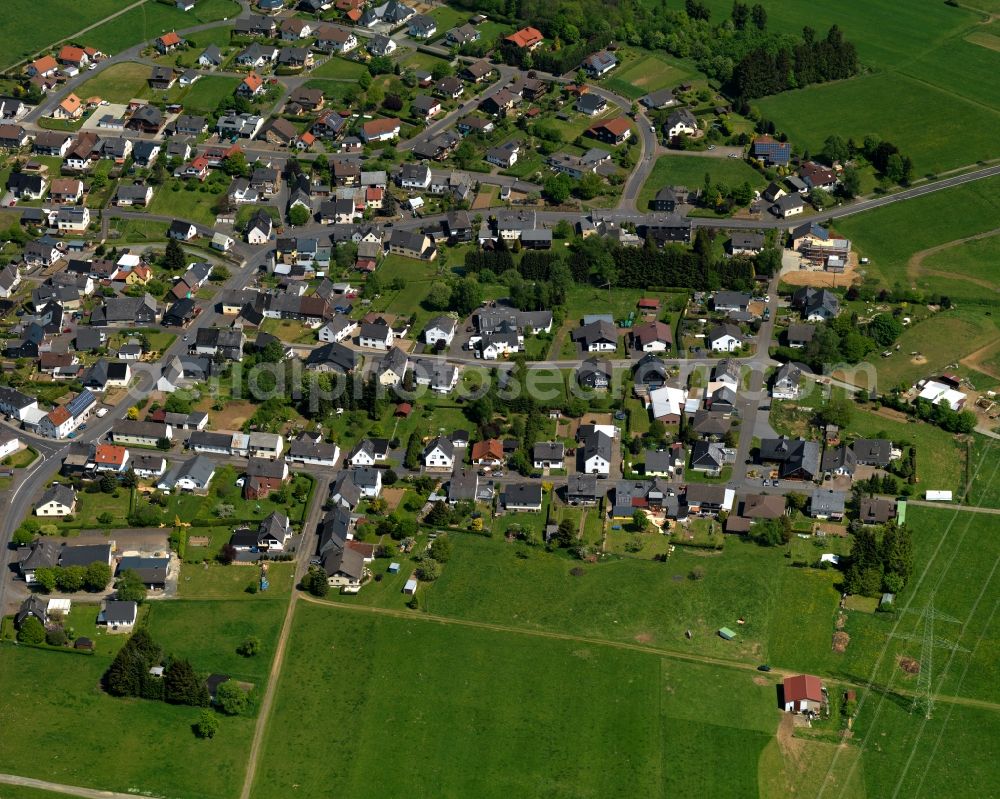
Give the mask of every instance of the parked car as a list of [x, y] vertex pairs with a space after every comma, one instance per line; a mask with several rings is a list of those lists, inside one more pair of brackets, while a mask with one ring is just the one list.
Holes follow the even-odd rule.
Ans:
[[759, 671], [764, 672], [769, 672], [771, 671], [771, 667], [766, 664], [762, 664], [757, 667], [758, 672]]
[[109, 410], [107, 407], [102, 407], [96, 411], [96, 415], [98, 418], [102, 418], [108, 414]]

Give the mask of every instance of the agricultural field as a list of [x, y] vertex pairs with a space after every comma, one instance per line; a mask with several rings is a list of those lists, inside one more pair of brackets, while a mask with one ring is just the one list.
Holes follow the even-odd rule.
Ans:
[[127, 103], [134, 98], [141, 98], [150, 96], [150, 90], [147, 82], [151, 68], [147, 65], [134, 62], [124, 62], [111, 65], [83, 83], [77, 91], [81, 98], [96, 96], [113, 103]]
[[[859, 215], [837, 220], [836, 228], [850, 238], [859, 254], [870, 258], [871, 262], [866, 268], [868, 275], [877, 279], [887, 287], [899, 286], [924, 288], [919, 278], [912, 275], [909, 264], [915, 254], [995, 229], [1000, 211], [1000, 176], [978, 181], [878, 209]], [[949, 295], [956, 298], [973, 298], [982, 296], [981, 286], [963, 285], [963, 280], [953, 280]]]
[[39, 6], [35, 0], [7, 0], [3, 8], [4, 20], [0, 36], [0, 50], [3, 54], [0, 68], [5, 70], [21, 59], [27, 59], [39, 51], [114, 13], [131, 4], [130, 0], [94, 0], [88, 3], [80, 3], [76, 0], [52, 0], [45, 5], [45, 24], [39, 24]]
[[959, 295], [965, 293], [971, 297], [1000, 303], [1000, 271], [997, 266], [1000, 261], [1000, 228], [984, 232], [980, 238], [961, 240], [945, 245], [940, 249], [920, 254], [910, 261], [909, 272], [919, 286], [933, 292], [953, 296], [957, 287]]
[[722, 183], [728, 186], [738, 186], [748, 181], [754, 189], [763, 189], [767, 182], [761, 173], [754, 169], [741, 159], [719, 158], [707, 156], [670, 154], [659, 157], [642, 188], [637, 199], [637, 208], [643, 211], [648, 210], [649, 204], [659, 190], [666, 186], [682, 186], [692, 189], [698, 189], [704, 185], [706, 173], [710, 175], [713, 183]]
[[234, 0], [201, 0], [192, 11], [186, 12], [154, 0], [147, 0], [147, 2], [96, 28], [86, 35], [86, 43], [112, 55], [135, 45], [152, 40], [165, 31], [178, 30], [237, 16], [240, 12], [240, 5]]
[[4, 799], [68, 799], [69, 794], [58, 793], [20, 786], [8, 785], [3, 785], [2, 789], [3, 793]]
[[[704, 757], [725, 757], [729, 764], [726, 778], [712, 781], [714, 797], [744, 796], [755, 793], [758, 758], [779, 720], [772, 680], [729, 670], [669, 661], [652, 655], [581, 642], [550, 640], [506, 632], [431, 624], [302, 604], [298, 609], [253, 796], [257, 799], [284, 797], [290, 791], [349, 793], [361, 797], [404, 793], [481, 796], [536, 795], [544, 783], [546, 796], [575, 797], [583, 784], [592, 792], [620, 795], [686, 795], [705, 782]], [[371, 772], [386, 730], [399, 728], [420, 745], [395, 748], [394, 766], [373, 782]], [[338, 684], [337, 674], [355, 674], [355, 691]], [[713, 705], [708, 696], [724, 691], [728, 702]], [[565, 701], [567, 680], [581, 701]], [[293, 765], [278, 754], [293, 750], [300, 754]], [[563, 679], [548, 679], [557, 670]]]
[[[899, 73], [870, 74], [845, 81], [812, 86], [759, 99], [755, 103], [763, 116], [773, 121], [800, 149], [818, 152], [831, 132], [860, 142], [867, 134], [876, 134], [896, 144], [902, 153], [911, 157], [917, 177], [938, 173], [1000, 156], [1000, 146], [991, 132], [1000, 121], [1000, 111], [960, 98], [949, 91]], [[926, 109], [932, 106], [939, 118], [935, 125], [926, 124]], [[954, 141], [962, 141], [962, 147], [954, 147]]]
[[1000, 443], [996, 440], [976, 435], [973, 440], [973, 450], [969, 471], [971, 478], [969, 489], [965, 502], [971, 506], [996, 508], [1000, 507], [1000, 475], [996, 475]]

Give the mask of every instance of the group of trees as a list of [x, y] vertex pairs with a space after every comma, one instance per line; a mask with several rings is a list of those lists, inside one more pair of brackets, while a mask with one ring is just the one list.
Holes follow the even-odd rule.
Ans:
[[110, 695], [122, 697], [136, 697], [166, 701], [173, 704], [204, 706], [209, 705], [209, 695], [204, 682], [197, 677], [189, 661], [185, 659], [166, 658], [166, 664], [162, 678], [151, 674], [149, 669], [164, 662], [164, 652], [145, 628], [140, 628], [125, 643], [102, 677], [104, 688]]
[[96, 592], [104, 590], [110, 582], [112, 577], [112, 571], [110, 565], [105, 562], [96, 561], [86, 566], [46, 567], [38, 569], [35, 574], [35, 579], [40, 589], [45, 593], [49, 593], [57, 589], [62, 593], [72, 593], [80, 591]]
[[891, 522], [879, 527], [863, 527], [855, 530], [849, 562], [845, 572], [845, 589], [848, 593], [869, 596], [877, 596], [884, 591], [897, 593], [904, 588], [913, 571], [913, 548], [911, 532], [907, 526]]
[[[873, 134], [866, 135], [860, 144], [851, 139], [844, 140], [840, 135], [833, 134], [826, 139], [822, 150], [818, 155], [818, 160], [830, 165], [837, 163], [845, 164], [861, 157], [868, 162], [883, 179], [889, 182], [905, 185], [912, 179], [914, 170], [912, 160], [901, 153], [896, 145]], [[842, 186], [846, 182], [852, 185], [844, 185], [844, 193], [853, 197], [857, 192], [855, 184], [858, 175], [855, 168], [841, 176]]]
[[885, 348], [895, 342], [904, 329], [896, 317], [890, 314], [878, 314], [866, 324], [861, 323], [856, 313], [841, 315], [817, 327], [811, 341], [802, 349], [779, 348], [777, 354], [783, 359], [801, 362], [807, 365], [817, 374], [824, 374], [830, 365], [841, 363], [855, 364], [865, 359], [869, 354]]
[[561, 251], [525, 251], [519, 262], [515, 263], [511, 253], [504, 245], [493, 251], [471, 251], [466, 255], [465, 270], [467, 275], [477, 275], [481, 283], [502, 283], [508, 287], [510, 302], [520, 310], [535, 310], [550, 309], [565, 302], [566, 294], [573, 280], [570, 270]]
[[846, 41], [838, 26], [832, 25], [824, 39], [817, 40], [815, 31], [808, 26], [803, 29], [801, 41], [793, 44], [780, 39], [771, 38], [754, 47], [741, 58], [734, 68], [727, 89], [731, 96], [743, 100], [757, 98], [795, 88], [802, 88], [811, 84], [848, 78], [858, 72], [857, 52], [853, 43]]
[[590, 200], [602, 193], [605, 188], [605, 182], [600, 176], [590, 171], [577, 180], [565, 173], [559, 172], [545, 178], [541, 194], [546, 200], [555, 205], [562, 205], [572, 196], [582, 200]]
[[911, 405], [902, 398], [896, 390], [882, 398], [882, 403], [897, 410], [914, 415], [921, 420], [935, 425], [950, 433], [965, 434], [973, 432], [977, 424], [977, 417], [974, 411], [968, 410], [954, 410], [945, 403], [935, 404], [928, 400], [919, 398]]
[[673, 243], [660, 248], [650, 240], [641, 248], [624, 247], [608, 239], [594, 236], [574, 242], [568, 261], [572, 279], [577, 282], [600, 286], [610, 283], [616, 287], [652, 289], [674, 287], [684, 287], [699, 291], [710, 291], [722, 288], [744, 290], [752, 286], [754, 274], [770, 274], [780, 260], [780, 254], [769, 248], [753, 258], [722, 258], [717, 256], [711, 234], [707, 229], [698, 228], [692, 247]]

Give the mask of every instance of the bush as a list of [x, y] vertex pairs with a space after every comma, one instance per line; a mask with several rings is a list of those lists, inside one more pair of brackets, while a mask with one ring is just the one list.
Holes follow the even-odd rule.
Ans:
[[237, 654], [243, 657], [252, 657], [258, 654], [261, 645], [259, 637], [249, 637], [242, 642], [237, 648]]
[[209, 739], [214, 737], [219, 728], [219, 722], [214, 713], [208, 710], [204, 710], [197, 721], [191, 726], [196, 736], [203, 739]]
[[17, 634], [17, 640], [22, 643], [29, 644], [41, 644], [46, 639], [46, 631], [40, 620], [33, 616], [29, 616], [22, 624]]
[[45, 634], [45, 640], [48, 645], [57, 647], [64, 646], [67, 642], [67, 637], [65, 632], [62, 627], [54, 627], [54, 628], [47, 630]]

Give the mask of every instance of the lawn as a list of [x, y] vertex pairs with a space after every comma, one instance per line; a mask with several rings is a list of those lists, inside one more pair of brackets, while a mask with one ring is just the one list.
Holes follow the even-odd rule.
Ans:
[[[100, 677], [110, 663], [111, 653], [98, 636], [95, 656], [0, 645], [0, 681], [7, 688], [0, 696], [0, 712], [6, 729], [25, 733], [4, 736], [4, 746], [0, 747], [0, 771], [62, 783], [123, 792], [140, 792], [183, 799], [230, 799], [238, 794], [238, 780], [232, 779], [245, 769], [246, 747], [254, 729], [252, 718], [220, 718], [220, 731], [210, 743], [197, 739], [190, 728], [202, 710], [156, 702], [112, 698], [99, 690]], [[195, 637], [209, 643], [217, 626], [223, 633], [229, 623], [214, 624], [212, 611], [199, 615], [202, 626]], [[216, 662], [208, 658], [194, 667], [206, 673]], [[192, 638], [192, 627], [179, 632], [186, 639]], [[39, 745], [45, 747], [46, 757], [38, 757]], [[224, 638], [219, 644], [229, 646], [233, 640]]]
[[[73, 521], [68, 523], [56, 518], [50, 519], [39, 516], [39, 521], [43, 524], [54, 523], [61, 528], [68, 529], [84, 529], [96, 527], [126, 527], [130, 503], [130, 491], [125, 488], [119, 488], [115, 493], [110, 494], [101, 492], [93, 493], [81, 490], [78, 494], [77, 509], [73, 516]], [[114, 521], [109, 525], [98, 524], [97, 518], [104, 513], [109, 513], [114, 517]]]
[[310, 73], [313, 78], [325, 78], [356, 83], [362, 73], [368, 71], [364, 64], [336, 56], [333, 56], [323, 64], [315, 69]]
[[342, 79], [310, 79], [303, 84], [305, 88], [316, 89], [321, 89], [327, 103], [343, 102], [349, 91], [355, 91], [357, 85], [354, 77]]
[[115, 219], [112, 226], [118, 233], [117, 239], [124, 243], [164, 242], [166, 238], [167, 224], [162, 222], [150, 221], [139, 219]]
[[[208, 184], [201, 184], [195, 191], [189, 191], [184, 188], [180, 181], [172, 179], [156, 190], [148, 209], [151, 214], [173, 216], [211, 226], [215, 225], [216, 215], [214, 208], [219, 195], [208, 190]], [[225, 192], [225, 184], [218, 184], [221, 190]]]
[[[257, 799], [272, 799], [294, 793], [366, 796], [415, 795], [498, 797], [508, 796], [689, 795], [698, 786], [721, 798], [754, 795], [758, 757], [778, 720], [771, 683], [755, 684], [751, 675], [663, 660], [655, 656], [574, 642], [534, 639], [511, 633], [460, 628], [351, 613], [303, 604], [298, 609], [253, 795]], [[386, 730], [403, 729], [411, 745], [393, 747], [394, 766], [371, 778], [375, 760], [383, 756]], [[726, 778], [712, 779], [703, 766], [706, 757], [727, 760]], [[338, 675], [353, 674], [351, 688], [339, 684]], [[294, 763], [282, 756], [291, 750], [299, 753]], [[566, 700], [566, 684], [580, 700]], [[725, 704], [710, 701], [721, 692], [727, 696]]]
[[[818, 152], [834, 129], [841, 136], [859, 141], [869, 134], [876, 134], [898, 146], [901, 152], [912, 158], [917, 176], [932, 174], [1000, 156], [1000, 144], [991, 132], [1000, 121], [1000, 112], [961, 98], [950, 92], [898, 73], [877, 73], [845, 81], [813, 86], [760, 99], [755, 102], [764, 117], [773, 121], [798, 148]], [[927, 107], [934, 107], [938, 123], [929, 127], [924, 117]], [[962, 148], [952, 146], [955, 140], [962, 141]]]
[[695, 77], [697, 72], [676, 59], [665, 55], [656, 55], [642, 51], [626, 50], [621, 64], [609, 73], [602, 83], [608, 89], [634, 100], [654, 91], [665, 88], [672, 88]]
[[184, 29], [204, 23], [217, 21], [227, 17], [231, 18], [240, 14], [240, 6], [233, 0], [201, 0], [192, 11], [186, 12], [154, 0], [149, 0], [145, 4], [129, 11], [119, 17], [96, 28], [86, 35], [86, 43], [112, 55], [137, 44], [149, 41], [167, 31]]
[[738, 186], [748, 181], [754, 189], [761, 189], [766, 185], [766, 181], [762, 175], [741, 159], [717, 158], [706, 156], [684, 155], [665, 155], [659, 157], [642, 188], [637, 199], [637, 207], [642, 210], [648, 209], [650, 202], [663, 186], [683, 186], [694, 190], [704, 185], [706, 173], [711, 175], [712, 183], [722, 183], [728, 186]]
[[36, 52], [104, 18], [130, 4], [130, 0], [95, 0], [83, 4], [75, 0], [49, 0], [44, 7], [45, 16], [44, 24], [40, 24], [38, 3], [34, 0], [6, 0], [3, 9], [3, 24], [0, 28], [0, 50], [4, 55], [0, 69], [6, 70], [19, 60], [30, 57]]
[[[259, 585], [260, 570], [255, 566], [186, 563], [183, 567], [178, 587], [180, 596], [186, 599], [243, 599], [258, 602], [260, 598], [287, 594], [291, 587], [294, 575], [294, 564], [290, 562], [269, 563], [268, 578], [270, 585], [266, 593], [249, 593], [246, 589], [250, 584]], [[226, 534], [221, 543], [227, 542], [232, 533], [232, 527], [211, 529], [225, 529]], [[202, 528], [195, 528], [191, 535], [204, 535]]]
[[[200, 674], [223, 673], [263, 688], [287, 605], [287, 593], [273, 596], [259, 594], [250, 601], [212, 601], [178, 600], [150, 603], [148, 627], [155, 640], [160, 643], [168, 654], [189, 659]], [[237, 655], [236, 648], [249, 637], [258, 637], [262, 643], [257, 656], [248, 658]], [[231, 567], [249, 572], [247, 567]]]
[[201, 78], [192, 85], [180, 98], [183, 103], [186, 112], [207, 115], [215, 111], [221, 100], [232, 95], [236, 87], [240, 82], [240, 78], [208, 75]]
[[434, 38], [438, 38], [446, 34], [451, 29], [460, 26], [468, 21], [470, 14], [466, 11], [443, 5], [435, 7], [428, 15], [435, 20], [437, 31]]
[[112, 65], [83, 83], [76, 92], [82, 98], [96, 96], [113, 103], [127, 103], [134, 98], [149, 97], [150, 91], [147, 82], [151, 69], [148, 65], [134, 62], [125, 62]]

